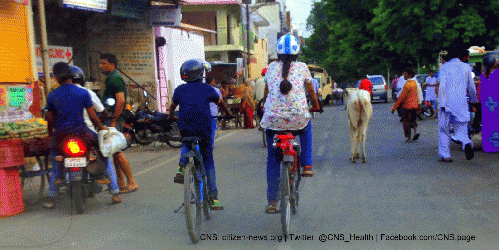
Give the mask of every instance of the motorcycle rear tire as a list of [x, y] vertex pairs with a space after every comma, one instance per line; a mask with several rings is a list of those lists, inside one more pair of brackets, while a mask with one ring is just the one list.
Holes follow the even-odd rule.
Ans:
[[85, 188], [82, 182], [80, 181], [72, 181], [70, 182], [71, 202], [72, 206], [75, 210], [77, 214], [81, 214], [84, 212], [86, 199]]

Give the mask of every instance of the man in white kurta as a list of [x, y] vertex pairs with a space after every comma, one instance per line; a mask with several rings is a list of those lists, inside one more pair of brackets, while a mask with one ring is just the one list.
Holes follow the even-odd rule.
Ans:
[[437, 105], [437, 101], [436, 90], [437, 80], [434, 76], [434, 72], [432, 71], [431, 71], [429, 76], [426, 78], [425, 83], [426, 87], [425, 98], [426, 101], [430, 102], [435, 110], [438, 110]]
[[450, 123], [453, 123], [454, 131], [454, 138], [461, 142], [467, 159], [471, 160], [474, 156], [472, 141], [469, 139], [467, 130], [470, 119], [470, 114], [467, 99], [467, 92], [469, 93], [472, 102], [476, 102], [476, 89], [471, 74], [471, 69], [467, 64], [462, 62], [457, 58], [460, 53], [456, 52], [450, 61], [442, 65], [439, 75], [439, 80], [440, 84], [439, 88], [438, 141], [438, 153], [441, 160], [447, 162], [451, 161], [450, 154]]

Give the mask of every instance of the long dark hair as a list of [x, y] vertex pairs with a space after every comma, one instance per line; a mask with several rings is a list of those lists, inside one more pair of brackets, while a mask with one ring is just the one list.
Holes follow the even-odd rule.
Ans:
[[287, 95], [291, 90], [293, 86], [292, 85], [287, 78], [289, 74], [290, 66], [291, 68], [291, 63], [297, 60], [298, 56], [299, 55], [289, 55], [279, 54], [278, 56], [278, 60], [282, 62], [283, 62], [282, 75], [283, 79], [280, 84], [280, 90], [282, 94]]

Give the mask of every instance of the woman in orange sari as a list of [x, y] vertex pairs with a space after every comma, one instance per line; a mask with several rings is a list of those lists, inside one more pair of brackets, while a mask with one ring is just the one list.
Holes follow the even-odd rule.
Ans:
[[242, 85], [236, 90], [235, 95], [236, 98], [241, 98], [241, 102], [239, 106], [239, 112], [243, 114], [244, 114], [244, 128], [246, 129], [250, 129], [255, 127], [253, 122], [253, 118], [254, 114], [255, 104], [252, 97], [251, 80], [250, 81], [249, 79], [245, 81], [244, 85]]

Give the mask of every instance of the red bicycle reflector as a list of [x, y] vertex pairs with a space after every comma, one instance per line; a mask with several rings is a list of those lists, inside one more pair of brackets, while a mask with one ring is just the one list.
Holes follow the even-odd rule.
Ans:
[[64, 152], [70, 156], [72, 157], [76, 157], [84, 155], [86, 152], [86, 148], [84, 144], [81, 140], [77, 139], [68, 139], [64, 144]]

